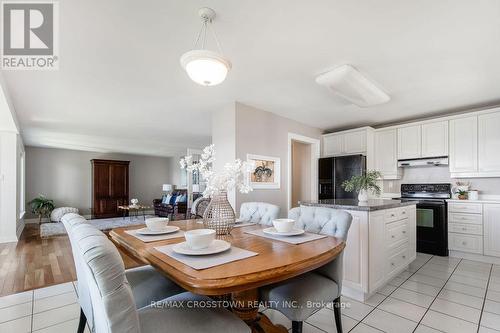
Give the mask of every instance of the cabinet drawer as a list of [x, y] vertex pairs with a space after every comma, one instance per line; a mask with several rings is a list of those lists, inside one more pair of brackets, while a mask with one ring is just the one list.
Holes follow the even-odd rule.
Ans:
[[459, 223], [450, 223], [449, 222], [448, 227], [449, 232], [455, 233], [468, 234], [477, 235], [481, 235], [483, 234], [483, 230], [482, 225], [475, 224]]
[[453, 222], [459, 223], [478, 224], [482, 225], [482, 215], [474, 214], [473, 214], [472, 214], [450, 213], [448, 219], [450, 223]]
[[478, 214], [482, 214], [482, 204], [478, 203], [456, 203], [452, 202], [448, 204], [449, 212], [467, 213]]
[[389, 256], [387, 263], [386, 270], [386, 276], [391, 276], [394, 272], [408, 264], [409, 252], [408, 247], [405, 245], [392, 252]]
[[385, 222], [388, 223], [400, 220], [405, 218], [409, 215], [408, 214], [406, 206], [401, 208], [393, 209], [386, 210], [384, 218], [385, 218]]
[[389, 249], [395, 248], [399, 245], [404, 242], [408, 242], [408, 219], [402, 220], [386, 224], [386, 242]]
[[453, 233], [449, 233], [448, 236], [449, 249], [458, 251], [482, 254], [483, 250], [483, 237], [479, 235], [470, 235]]

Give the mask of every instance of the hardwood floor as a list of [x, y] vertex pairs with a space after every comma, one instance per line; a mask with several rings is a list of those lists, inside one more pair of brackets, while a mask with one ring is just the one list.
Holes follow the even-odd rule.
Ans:
[[[67, 236], [61, 236], [44, 239], [40, 238], [38, 225], [27, 225], [22, 233], [21, 238], [18, 243], [10, 243], [0, 244], [0, 296], [7, 295], [42, 287], [76, 280], [76, 275], [70, 243]], [[130, 268], [140, 265], [140, 263], [120, 251], [126, 268]]]

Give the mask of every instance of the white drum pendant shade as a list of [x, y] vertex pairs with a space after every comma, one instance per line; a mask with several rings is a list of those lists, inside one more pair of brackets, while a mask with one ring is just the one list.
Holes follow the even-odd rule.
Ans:
[[180, 60], [182, 66], [192, 80], [200, 85], [209, 86], [213, 86], [219, 84], [225, 80], [228, 72], [231, 68], [231, 64], [229, 60], [225, 58], [221, 55], [215, 52], [207, 50], [192, 50], [183, 54]]

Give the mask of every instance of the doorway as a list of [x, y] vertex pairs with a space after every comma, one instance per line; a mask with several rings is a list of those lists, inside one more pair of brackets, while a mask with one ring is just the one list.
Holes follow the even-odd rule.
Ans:
[[300, 135], [289, 133], [289, 137], [288, 148], [289, 152], [288, 161], [288, 171], [289, 178], [288, 185], [288, 209], [298, 207], [300, 201], [317, 200], [317, 182], [318, 162], [320, 151], [320, 141], [317, 139], [306, 137]]

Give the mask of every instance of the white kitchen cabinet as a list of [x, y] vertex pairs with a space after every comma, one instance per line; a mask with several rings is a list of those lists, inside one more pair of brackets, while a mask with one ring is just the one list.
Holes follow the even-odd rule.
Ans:
[[368, 133], [372, 133], [373, 129], [366, 127], [358, 129], [323, 135], [323, 156], [336, 156], [358, 154], [367, 154], [369, 150], [368, 146], [373, 146], [373, 136]]
[[389, 129], [375, 132], [374, 139], [375, 137], [375, 166], [376, 170], [380, 171], [383, 179], [397, 179], [401, 178], [402, 171], [397, 164], [397, 129]]
[[366, 152], [367, 138], [367, 134], [365, 130], [351, 132], [344, 134], [344, 149], [343, 153], [347, 154], [351, 154], [360, 153]]
[[483, 204], [483, 218], [484, 240], [484, 255], [495, 256], [500, 256], [500, 204]]
[[422, 124], [421, 131], [422, 140], [421, 149], [421, 158], [429, 157], [448, 156], [448, 121], [441, 121], [435, 122]]
[[344, 140], [344, 136], [341, 134], [331, 134], [323, 136], [323, 156], [331, 156], [340, 155], [343, 153], [344, 147], [343, 148]]
[[485, 114], [478, 116], [478, 167], [479, 173], [496, 173], [496, 177], [500, 171], [500, 112]]
[[398, 147], [398, 159], [406, 159], [421, 158], [421, 125], [416, 125], [414, 126], [410, 126], [398, 128], [398, 139], [397, 143]]
[[[471, 116], [467, 117], [449, 120], [449, 168], [452, 177], [460, 176], [460, 173], [464, 174], [471, 173], [477, 173], [478, 167], [478, 116]], [[455, 176], [454, 173], [458, 173]]]

